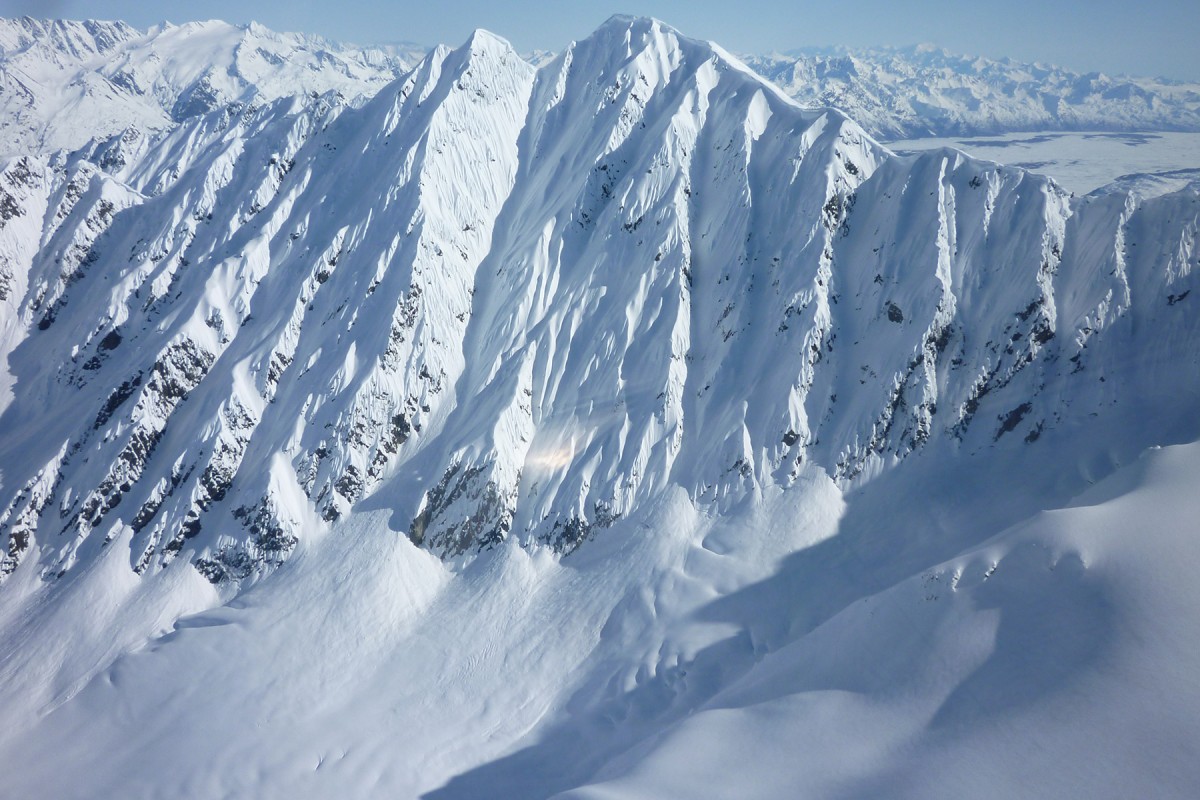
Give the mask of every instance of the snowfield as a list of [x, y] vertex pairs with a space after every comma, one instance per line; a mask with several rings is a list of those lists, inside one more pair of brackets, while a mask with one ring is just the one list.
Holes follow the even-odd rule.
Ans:
[[975, 157], [1020, 167], [1050, 177], [1068, 191], [1081, 195], [1108, 188], [1116, 182], [1142, 196], [1152, 196], [1176, 191], [1200, 179], [1200, 133], [1160, 132], [1139, 133], [1072, 132], [1068, 133], [1023, 133], [963, 138], [927, 138], [889, 142], [888, 147], [902, 154], [948, 147], [961, 150]]
[[[0, 791], [14, 797], [840, 798], [1197, 796], [1200, 777], [1192, 745], [1200, 736], [1200, 500], [1192, 488], [1200, 477], [1200, 191], [1192, 179], [1141, 175], [1075, 194], [1044, 175], [941, 147], [898, 155], [838, 110], [804, 108], [717, 45], [691, 40], [659, 21], [618, 16], [536, 68], [484, 30], [457, 48], [437, 47], [376, 92], [270, 93], [226, 69], [240, 91], [159, 127], [97, 131], [66, 149], [35, 149], [0, 161]], [[107, 75], [110, 41], [98, 35], [68, 50]], [[219, 44], [278, 35], [208, 23]], [[212, 58], [206, 33], [191, 59]]]
[[[1194, 482], [1200, 468], [1200, 449], [1190, 444], [1152, 451], [1059, 507], [1027, 515], [996, 488], [978, 488], [963, 499], [938, 491], [924, 514], [890, 488], [873, 498], [842, 498], [822, 479], [714, 521], [675, 497], [565, 561], [506, 545], [453, 573], [370, 512], [324, 538], [233, 604], [182, 618], [107, 664], [96, 612], [120, 605], [125, 620], [157, 613], [162, 592], [211, 603], [195, 574], [160, 575], [155, 588], [113, 585], [128, 570], [114, 557], [105, 587], [65, 602], [54, 627], [43, 616], [26, 624], [20, 653], [38, 658], [27, 688], [6, 679], [5, 789], [15, 796], [469, 797], [957, 797], [965, 784], [979, 797], [1126, 796], [1152, 787], [1155, 797], [1191, 797], [1200, 777], [1189, 747], [1199, 708], [1197, 597], [1190, 577], [1198, 565]], [[943, 514], [954, 519], [939, 541], [920, 548], [929, 565], [897, 581], [920, 558], [890, 559], [931, 520]], [[52, 641], [74, 643], [70, 659], [47, 656]], [[994, 534], [994, 516], [1022, 519]]]
[[[591, 785], [558, 796], [607, 798], [700, 797], [757, 798], [796, 796], [847, 797], [1044, 797], [1193, 796], [1200, 777], [1191, 749], [1200, 699], [1194, 666], [1200, 656], [1200, 596], [1186, 588], [1199, 563], [1194, 482], [1200, 466], [1200, 448], [1193, 444], [1152, 452], [1072, 500], [1070, 505], [1037, 513], [950, 560], [849, 605], [819, 627], [770, 653], [681, 720], [603, 766]], [[771, 581], [806, 582], [797, 557]]]

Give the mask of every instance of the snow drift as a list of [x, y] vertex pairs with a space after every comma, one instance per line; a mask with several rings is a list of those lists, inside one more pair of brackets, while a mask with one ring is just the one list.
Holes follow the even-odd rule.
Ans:
[[[899, 158], [836, 110], [805, 110], [715, 45], [690, 40], [655, 20], [616, 17], [535, 71], [502, 40], [480, 31], [459, 49], [439, 48], [364, 104], [308, 93], [186, 118], [161, 137], [115, 136], [75, 151], [10, 158], [0, 170], [0, 323], [7, 366], [0, 409], [3, 691], [9, 717], [0, 752], [11, 789], [59, 794], [360, 795], [657, 796], [710, 790], [720, 796], [938, 794], [934, 777], [984, 762], [998, 794], [1025, 793], [1013, 765], [1028, 749], [988, 733], [998, 715], [1023, 732], [1059, 713], [1105, 730], [1100, 707], [1144, 661], [1131, 634], [1161, 613], [1185, 644], [1146, 632], [1182, 668], [1198, 664], [1179, 612], [1196, 601], [1183, 580], [1141, 600], [1134, 589], [1174, 547], [1185, 564], [1195, 556], [1185, 478], [1165, 478], [1140, 493], [1128, 475], [1195, 475], [1192, 445], [1125, 467], [1151, 447], [1195, 441], [1200, 391], [1195, 189], [1144, 198], [1118, 188], [1074, 198], [1047, 179], [945, 150]], [[1151, 746], [1059, 788], [1109, 787], [1113, 770], [1133, 781], [1171, 766], [1161, 788], [1186, 795], [1197, 777], [1167, 752], [1196, 728], [1194, 687], [1175, 673], [1163, 686], [1180, 708]], [[1042, 751], [1097, 759], [1120, 750], [1117, 734], [1090, 741], [1050, 727]], [[1165, 505], [1144, 552], [1119, 535], [1149, 497]], [[1120, 707], [1144, 731], [1160, 726], [1167, 708], [1151, 692]], [[1043, 526], [1038, 511], [1097, 503], [1095, 542], [1081, 510]], [[1103, 500], [1072, 500], [1116, 470]], [[720, 764], [762, 765], [758, 778]]]

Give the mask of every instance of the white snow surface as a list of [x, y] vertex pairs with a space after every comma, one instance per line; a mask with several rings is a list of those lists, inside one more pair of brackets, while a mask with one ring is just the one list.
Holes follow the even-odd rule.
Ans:
[[747, 63], [805, 105], [834, 106], [846, 112], [873, 135], [886, 140], [1060, 130], [1091, 131], [1200, 130], [1200, 84], [1157, 78], [1111, 76], [1097, 72], [1082, 74], [1052, 65], [954, 54], [936, 46], [926, 44], [907, 47], [845, 48], [808, 48], [777, 54], [745, 56]]
[[[1200, 446], [1192, 444], [1148, 453], [1060, 507], [1047, 509], [876, 594], [857, 598], [821, 624], [760, 655], [754, 663], [677, 721], [605, 764], [587, 786], [554, 796], [585, 798], [648, 798], [675, 796], [718, 798], [839, 797], [950, 798], [1193, 796], [1200, 778], [1192, 747], [1200, 705], [1200, 685], [1194, 668], [1200, 655], [1200, 596], [1191, 585], [1200, 562], [1195, 481], [1200, 472]], [[813, 581], [814, 562], [801, 551], [768, 580], [741, 593], [763, 595]]]
[[[266, 102], [300, 92], [340, 92], [349, 99], [371, 95], [419, 61], [430, 48], [405, 41], [357, 48], [310, 35], [275, 32], [255, 23], [239, 27], [218, 21], [159, 25], [144, 32], [119, 22], [46, 20], [0, 17], [0, 157], [83, 147], [92, 137], [109, 138], [133, 129], [140, 134], [160, 134], [182, 120], [231, 103]], [[1080, 74], [1051, 65], [958, 55], [929, 44], [903, 48], [818, 48], [744, 56], [744, 61], [806, 107], [838, 107], [880, 140], [1005, 134], [1016, 131], [1200, 131], [1200, 85], [1158, 78]], [[554, 59], [553, 51], [539, 50], [522, 55], [537, 68]]]
[[1197, 796], [1200, 779], [1190, 746], [1200, 735], [1199, 528], [1200, 290], [1200, 195], [1193, 184], [1150, 193], [1122, 183], [1075, 197], [1046, 177], [943, 149], [897, 156], [837, 110], [806, 110], [716, 46], [689, 39], [656, 20], [615, 17], [535, 70], [501, 39], [480, 30], [458, 49], [438, 48], [369, 99], [306, 93], [211, 109], [162, 130], [0, 161], [0, 593], [0, 787], [13, 797], [996, 797]]
[[219, 21], [193, 22], [177, 26], [167, 23], [143, 32], [120, 22], [44, 20], [0, 17], [0, 155], [7, 156], [83, 147], [91, 138], [108, 138], [133, 129], [144, 134], [166, 130], [180, 121], [235, 102], [246, 104], [267, 102], [298, 93], [340, 92], [348, 98], [371, 94], [410, 68], [424, 52], [406, 47], [356, 48], [336, 44], [315, 36], [275, 32], [255, 23], [240, 27]]
[[[50, 620], [44, 610], [21, 627], [21, 646], [6, 662], [6, 727], [0, 754], [11, 796], [472, 797], [960, 797], [966, 784], [975, 797], [1193, 796], [1200, 777], [1190, 746], [1197, 726], [1200, 598], [1191, 579], [1200, 562], [1195, 527], [1200, 448], [1195, 444], [1152, 451], [1063, 505], [1031, 514], [1007, 495], [1067, 468], [1078, 482], [1080, 465], [1066, 458], [1002, 488], [989, 469], [952, 489], [921, 493], [921, 511], [901, 486], [845, 498], [823, 477], [720, 518], [700, 513], [678, 495], [568, 561], [506, 545], [454, 573], [367, 513], [308, 547], [271, 579], [227, 606], [160, 623], [160, 632], [112, 660], [95, 618], [154, 619], [164, 595], [205, 604], [205, 589], [185, 574], [159, 576], [156, 586], [130, 586], [124, 564], [97, 565], [114, 573], [71, 589]], [[939, 516], [947, 521], [937, 540], [912, 545]], [[930, 464], [924, 478], [947, 478], [945, 466]]]
[[926, 138], [888, 142], [888, 146], [901, 154], [948, 147], [961, 150], [974, 157], [1016, 166], [1051, 177], [1064, 188], [1077, 194], [1086, 194], [1118, 183], [1142, 196], [1153, 196], [1178, 190], [1200, 179], [1200, 133], [1180, 132], [1091, 132], [1014, 133], [977, 137]]

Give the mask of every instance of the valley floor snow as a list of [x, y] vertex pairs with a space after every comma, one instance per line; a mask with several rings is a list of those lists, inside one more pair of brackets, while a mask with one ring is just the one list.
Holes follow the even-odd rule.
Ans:
[[1102, 132], [1033, 132], [962, 138], [926, 138], [888, 142], [888, 147], [902, 153], [949, 147], [961, 150], [975, 157], [1023, 168], [1049, 176], [1066, 189], [1080, 195], [1089, 193], [1123, 177], [1133, 175], [1156, 175], [1163, 179], [1161, 191], [1175, 190], [1181, 184], [1200, 179], [1200, 133], [1164, 132], [1126, 133]]

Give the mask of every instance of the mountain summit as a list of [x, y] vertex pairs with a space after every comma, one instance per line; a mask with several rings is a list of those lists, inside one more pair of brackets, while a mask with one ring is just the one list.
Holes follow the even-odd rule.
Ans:
[[[897, 774], [922, 797], [940, 771], [992, 765], [998, 794], [1020, 794], [1024, 763], [1048, 786], [1065, 786], [1037, 753], [1124, 755], [1132, 775], [1151, 774], [1156, 755], [1133, 753], [1095, 717], [1105, 698], [1144, 731], [1166, 710], [1145, 689], [1117, 697], [1129, 672], [1200, 661], [1151, 618], [1197, 597], [1178, 573], [1197, 552], [1187, 529], [1200, 397], [1200, 316], [1196, 315], [1200, 194], [1192, 188], [1147, 199], [1117, 187], [1075, 198], [1048, 179], [946, 150], [898, 157], [838, 110], [804, 109], [717, 46], [690, 39], [656, 20], [617, 16], [537, 69], [483, 30], [456, 49], [438, 47], [366, 100], [308, 91], [185, 114], [161, 134], [115, 133], [74, 151], [15, 156], [0, 163], [0, 510], [0, 701], [8, 708], [0, 764], [14, 793], [239, 795], [656, 796], [783, 796], [852, 785], [868, 797]], [[1184, 669], [1154, 672], [1186, 711], [1179, 731], [1197, 727]], [[135, 34], [87, 30], [98, 58]], [[1121, 532], [1153, 506], [1162, 509], [1134, 546]], [[1161, 567], [1172, 588], [1139, 592]], [[729, 754], [771, 780], [748, 781]], [[1075, 786], [1110, 786], [1103, 769]], [[995, 742], [996, 718], [1015, 733]]]
[[314, 36], [274, 32], [254, 22], [240, 27], [219, 21], [195, 22], [177, 26], [167, 23], [143, 32], [120, 22], [86, 21], [44, 21], [27, 17], [0, 20], [0, 113], [6, 133], [0, 156], [82, 147], [93, 137], [106, 138], [130, 129], [148, 133], [167, 130], [182, 121], [233, 103], [258, 104], [298, 93], [340, 92], [349, 99], [371, 94], [407, 70], [424, 51], [345, 47]]
[[722, 52], [651, 20], [616, 17], [535, 72], [501, 39], [478, 31], [458, 50], [439, 49], [361, 108], [306, 97], [196, 117], [131, 162], [109, 159], [124, 139], [64, 160], [21, 158], [4, 172], [16, 220], [59, 219], [40, 247], [15, 229], [7, 263], [13, 400], [3, 414], [26, 433], [9, 437], [3, 518], [10, 544], [6, 572], [37, 551], [56, 575], [96, 547], [120, 541], [137, 573], [161, 568], [186, 551], [213, 581], [240, 580], [285, 557], [308, 530], [323, 530], [371, 496], [387, 497], [412, 539], [447, 558], [492, 547], [511, 535], [565, 552], [675, 486], [706, 507], [793, 483], [809, 469], [851, 486], [934, 444], [967, 451], [1020, 445], [1114, 405], [1130, 387], [1165, 384], [1179, 358], [1169, 344], [1150, 350], [1137, 333], [1169, 325], [1184, 347], [1193, 325], [1175, 298], [1189, 293], [1193, 199], [1185, 193], [1142, 204], [1119, 194], [1073, 201], [1049, 181], [947, 152], [897, 159], [837, 111], [804, 112]]

